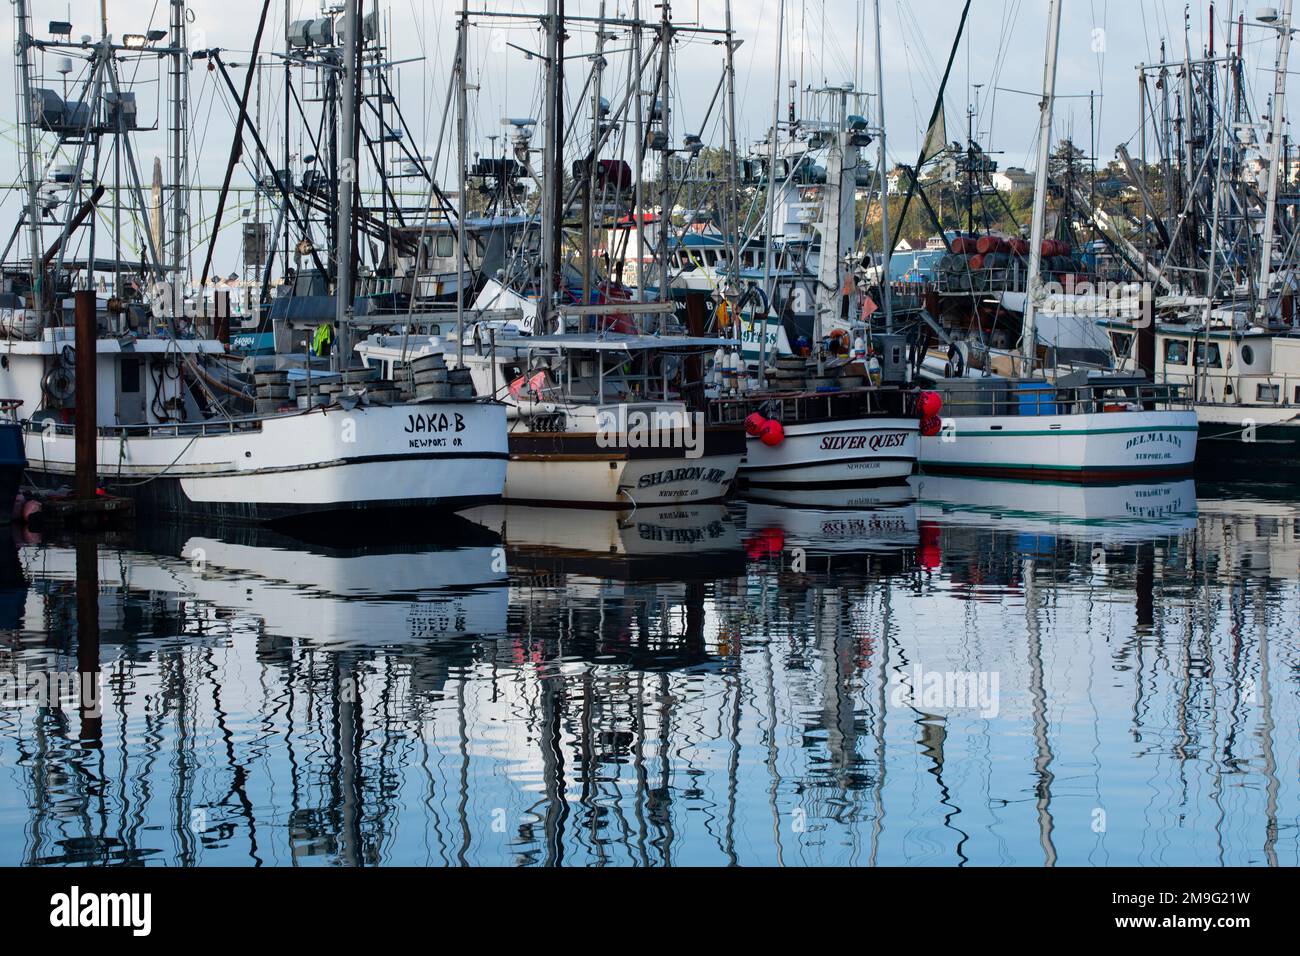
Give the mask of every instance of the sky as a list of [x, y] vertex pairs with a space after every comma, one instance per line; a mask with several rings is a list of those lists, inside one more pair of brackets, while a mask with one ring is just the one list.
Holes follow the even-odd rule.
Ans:
[[[1112, 160], [1117, 145], [1134, 141], [1138, 123], [1136, 65], [1158, 61], [1162, 38], [1175, 58], [1183, 55], [1185, 10], [1192, 56], [1203, 54], [1209, 37], [1210, 5], [1157, 0], [1064, 0], [1054, 137], [1069, 136], [1086, 149], [1095, 125], [1098, 161]], [[973, 0], [968, 28], [955, 60], [944, 105], [950, 139], [963, 139], [970, 109], [975, 109], [976, 138], [1002, 165], [1032, 167], [1047, 28], [1047, 0]], [[964, 0], [879, 0], [884, 68], [885, 110], [890, 162], [913, 162], [956, 30]], [[382, 5], [392, 60], [397, 61], [395, 84], [404, 115], [427, 156], [440, 155], [448, 187], [454, 190], [449, 124], [443, 122], [460, 0], [393, 0]], [[783, 99], [792, 77], [800, 90], [853, 81], [857, 89], [875, 93], [873, 0], [784, 0]], [[521, 51], [545, 49], [537, 20], [476, 18], [469, 40], [471, 149], [486, 152], [501, 130], [501, 116], [540, 116], [539, 67]], [[738, 136], [742, 145], [761, 139], [771, 122], [781, 0], [733, 0], [735, 35], [744, 42], [736, 53]], [[708, 36], [682, 36], [672, 77], [675, 137], [690, 130], [721, 146], [716, 107], [708, 113], [722, 70], [721, 48]], [[233, 131], [233, 105], [200, 60], [191, 73], [192, 142], [197, 180], [207, 187], [220, 185]], [[195, 0], [190, 3], [190, 47], [221, 47], [228, 62], [246, 64], [262, 0]], [[1258, 112], [1264, 112], [1272, 81], [1276, 30], [1248, 24], [1245, 37], [1250, 93]], [[105, 0], [110, 34], [118, 35], [167, 26], [168, 0]], [[44, 37], [49, 19], [69, 19], [76, 35], [99, 32], [99, 0], [45, 3], [32, 2], [35, 35]], [[580, 97], [594, 41], [590, 27], [573, 26], [569, 43], [567, 99], [584, 123], [588, 107]], [[724, 0], [674, 0], [671, 8], [676, 22], [722, 28]], [[0, 98], [11, 105], [2, 116], [7, 169], [18, 171], [12, 70], [0, 75]], [[138, 72], [142, 126], [159, 118], [157, 66], [145, 65]], [[470, 0], [471, 11], [541, 14], [546, 0]], [[284, 49], [285, 0], [273, 0], [263, 53]], [[1258, 4], [1221, 0], [1213, 6], [1220, 52], [1229, 12], [1253, 18]], [[268, 129], [282, 93], [278, 71], [266, 70], [260, 96]], [[625, 76], [627, 37], [611, 37], [607, 80]], [[143, 133], [136, 144], [147, 168], [164, 149], [161, 134]], [[292, 20], [319, 16], [321, 0], [288, 0]], [[569, 16], [596, 17], [601, 0], [565, 0]], [[605, 0], [606, 14], [628, 16], [633, 0]], [[6, 189], [2, 209], [7, 223], [17, 214], [17, 193]], [[1, 41], [13, 50], [13, 15], [0, 22]], [[811, 114], [820, 98], [801, 94], [801, 114]], [[641, 0], [642, 17], [658, 17], [653, 0]], [[216, 201], [208, 192], [199, 199], [208, 216]], [[875, 117], [874, 102], [862, 102], [855, 110]]]

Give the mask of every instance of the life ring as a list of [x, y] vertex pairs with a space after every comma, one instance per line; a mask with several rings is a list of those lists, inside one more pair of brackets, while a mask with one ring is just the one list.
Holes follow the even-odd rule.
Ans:
[[56, 403], [61, 403], [71, 400], [75, 393], [75, 376], [73, 370], [60, 365], [50, 370], [45, 376], [42, 382], [43, 389], [48, 397]]

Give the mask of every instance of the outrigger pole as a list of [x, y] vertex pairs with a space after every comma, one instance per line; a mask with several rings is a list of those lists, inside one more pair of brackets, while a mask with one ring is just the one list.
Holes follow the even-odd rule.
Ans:
[[[911, 180], [889, 247], [894, 248], [898, 243], [912, 197], [919, 184], [918, 176], [921, 168], [927, 158], [927, 149], [930, 144], [930, 134], [943, 111], [945, 91], [964, 31], [972, 1], [966, 0], [959, 22], [958, 27], [926, 131], [915, 166], [912, 171]], [[947, 250], [951, 252], [951, 246], [941, 226], [938, 233]], [[928, 202], [922, 193], [922, 200]]]
[[257, 70], [257, 60], [266, 22], [272, 0], [265, 0], [260, 17], [251, 52], [249, 69], [245, 79], [243, 93], [239, 101], [239, 109], [227, 168], [218, 201], [213, 229], [200, 278], [200, 286], [206, 284], [215, 251], [215, 246], [219, 233], [226, 200], [234, 171], [240, 160], [243, 150], [243, 130], [247, 120], [247, 105], [254, 76]]

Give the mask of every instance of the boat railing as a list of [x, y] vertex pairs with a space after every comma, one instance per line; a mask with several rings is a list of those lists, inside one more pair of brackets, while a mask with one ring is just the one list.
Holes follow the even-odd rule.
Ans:
[[1112, 382], [1065, 386], [1045, 382], [1023, 383], [982, 383], [977, 380], [956, 380], [937, 384], [943, 402], [941, 416], [946, 417], [983, 416], [1050, 416], [1178, 409], [1192, 409], [1194, 402], [1187, 386], [1170, 383]]
[[[1179, 376], [1186, 379], [1185, 387], [1196, 389], [1200, 402], [1210, 404], [1230, 404], [1244, 408], [1257, 407], [1269, 407], [1286, 408], [1300, 406], [1300, 375], [1286, 373], [1256, 372], [1237, 374], [1217, 368], [1212, 369], [1205, 375], [1198, 366], [1195, 371]], [[1216, 399], [1211, 397], [1216, 386], [1230, 386], [1223, 398]]]
[[[249, 418], [208, 422], [186, 423], [164, 423], [129, 425], [102, 425], [97, 427], [96, 433], [99, 438], [120, 438], [143, 437], [159, 438], [172, 437], [195, 437], [261, 431], [262, 419]], [[75, 435], [75, 423], [66, 423], [47, 418], [26, 422], [27, 431], [59, 435]]]
[[707, 421], [711, 424], [734, 424], [743, 422], [751, 414], [758, 411], [783, 422], [829, 420], [844, 414], [897, 414], [904, 417], [916, 416], [915, 393], [907, 390], [871, 388], [865, 387], [809, 392], [751, 391], [735, 397], [720, 397], [707, 402]]

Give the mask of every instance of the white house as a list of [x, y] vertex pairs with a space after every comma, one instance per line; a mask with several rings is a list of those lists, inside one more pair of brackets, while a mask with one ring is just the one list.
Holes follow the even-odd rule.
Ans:
[[1012, 192], [1017, 190], [1034, 188], [1034, 175], [1019, 167], [1008, 167], [991, 174], [990, 180], [995, 189], [1001, 192]]

